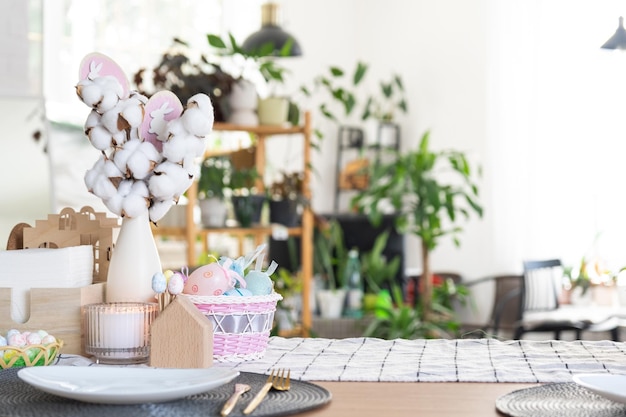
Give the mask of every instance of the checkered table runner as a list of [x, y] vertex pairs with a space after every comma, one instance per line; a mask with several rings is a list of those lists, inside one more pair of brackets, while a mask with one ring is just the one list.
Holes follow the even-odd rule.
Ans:
[[290, 368], [292, 378], [322, 381], [387, 381], [410, 382], [517, 382], [528, 383], [569, 382], [575, 373], [593, 373], [626, 374], [626, 344], [604, 341], [501, 341], [493, 339], [431, 340], [394, 340], [390, 341], [368, 338], [338, 339], [304, 338], [288, 338], [272, 337], [264, 358], [235, 364], [222, 363], [215, 366], [233, 367], [241, 371], [268, 373], [271, 368]]

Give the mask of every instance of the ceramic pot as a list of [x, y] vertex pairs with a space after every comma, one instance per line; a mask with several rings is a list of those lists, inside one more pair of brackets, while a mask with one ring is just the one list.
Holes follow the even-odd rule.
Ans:
[[298, 225], [299, 217], [298, 209], [299, 205], [298, 200], [294, 199], [285, 199], [281, 200], [269, 200], [269, 209], [270, 223], [275, 224], [280, 224], [289, 227], [294, 227]]
[[151, 229], [147, 209], [145, 214], [134, 218], [124, 217], [113, 251], [108, 271], [106, 290], [106, 302], [155, 302], [155, 294], [152, 288], [152, 278], [155, 273], [162, 271], [160, 259]]
[[266, 199], [265, 195], [251, 195], [247, 196], [231, 196], [234, 214], [241, 227], [249, 227], [260, 222], [263, 205]]
[[225, 202], [222, 198], [215, 197], [206, 198], [198, 201], [201, 212], [201, 223], [206, 227], [213, 227], [217, 228], [224, 227], [227, 216], [227, 206]]
[[228, 102], [230, 109], [230, 113], [227, 122], [239, 125], [250, 126], [259, 125], [259, 120], [257, 114], [258, 99], [255, 85], [247, 80], [240, 80], [233, 85], [232, 90], [228, 98]]
[[287, 121], [289, 107], [289, 103], [287, 99], [282, 97], [269, 97], [258, 101], [258, 108], [259, 123], [262, 125], [272, 125], [277, 126], [284, 125]]
[[331, 319], [336, 319], [341, 317], [343, 310], [346, 295], [346, 291], [343, 289], [329, 290], [331, 289], [317, 290], [317, 299], [320, 315], [322, 318]]

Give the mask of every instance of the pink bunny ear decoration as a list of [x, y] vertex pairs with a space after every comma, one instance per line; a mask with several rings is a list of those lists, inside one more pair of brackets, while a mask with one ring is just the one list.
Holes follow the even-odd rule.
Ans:
[[114, 60], [103, 54], [94, 52], [87, 55], [83, 58], [79, 67], [79, 81], [88, 80], [92, 81], [97, 78], [109, 76], [114, 78], [118, 81], [122, 88], [123, 93], [120, 99], [128, 98], [130, 93], [130, 85], [127, 77], [122, 69]]
[[159, 91], [150, 98], [145, 106], [145, 114], [144, 119], [140, 128], [140, 138], [153, 144], [159, 152], [162, 152], [163, 144], [168, 138], [170, 132], [168, 132], [168, 124], [171, 120], [178, 119], [181, 115], [183, 111], [183, 105], [175, 94], [169, 91]]

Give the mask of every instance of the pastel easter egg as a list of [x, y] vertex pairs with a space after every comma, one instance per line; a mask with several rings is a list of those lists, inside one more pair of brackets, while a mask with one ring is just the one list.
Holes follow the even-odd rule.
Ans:
[[204, 266], [197, 269], [190, 274], [184, 286], [183, 293], [190, 294], [205, 296], [218, 296], [229, 290], [234, 286], [227, 270], [217, 263], [212, 263]]
[[253, 270], [248, 273], [245, 278], [246, 284], [247, 282], [246, 288], [251, 291], [253, 295], [267, 295], [271, 293], [273, 289], [273, 285], [272, 281], [266, 273], [259, 271]]
[[165, 276], [162, 272], [158, 272], [153, 275], [152, 280], [152, 288], [155, 293], [159, 294], [164, 293], [167, 287], [167, 280]]
[[27, 342], [25, 337], [20, 333], [15, 333], [10, 335], [8, 339], [8, 343], [10, 346], [14, 346], [21, 347], [25, 346]]
[[0, 335], [0, 346], [6, 346], [8, 344], [7, 339], [3, 336]]
[[182, 274], [178, 273], [175, 273], [170, 279], [167, 287], [170, 294], [175, 295], [180, 294], [183, 290], [185, 284], [184, 281]]
[[12, 335], [16, 334], [20, 334], [21, 332], [19, 330], [15, 329], [9, 329], [7, 333], [7, 339], [11, 337]]
[[51, 344], [57, 342], [56, 338], [52, 335], [49, 334], [43, 337], [41, 343], [45, 345]]
[[42, 342], [42, 338], [40, 337], [38, 333], [30, 333], [26, 338], [28, 344], [31, 345], [41, 344]]

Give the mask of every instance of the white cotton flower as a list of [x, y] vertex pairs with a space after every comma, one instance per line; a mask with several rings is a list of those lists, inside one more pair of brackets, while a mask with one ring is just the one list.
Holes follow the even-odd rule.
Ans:
[[126, 162], [128, 172], [132, 174], [133, 178], [141, 180], [146, 178], [151, 173], [158, 162], [160, 162], [160, 155], [152, 143], [148, 142], [140, 142], [140, 144], [128, 158]]
[[101, 124], [101, 115], [94, 110], [92, 110], [88, 116], [85, 123], [84, 128], [85, 134], [88, 134], [89, 129], [90, 129], [97, 126]]
[[85, 185], [86, 185], [88, 190], [91, 191], [98, 177], [103, 174], [104, 170], [104, 166], [106, 161], [104, 157], [101, 155], [90, 169], [86, 171], [84, 178]]
[[76, 87], [76, 92], [79, 97], [83, 103], [90, 107], [94, 108], [97, 104], [102, 98], [102, 87], [91, 80], [86, 79], [79, 82]]
[[115, 107], [115, 106], [119, 101], [119, 97], [115, 92], [111, 91], [104, 91], [102, 97], [101, 101], [96, 104], [95, 109], [101, 114]]
[[121, 100], [118, 104], [111, 109], [103, 113], [101, 117], [101, 123], [106, 129], [112, 133], [116, 133], [121, 131], [125, 129], [119, 127], [120, 112], [122, 109]]
[[137, 100], [137, 101], [145, 106], [147, 104], [148, 100], [148, 98], [144, 95], [135, 90], [130, 92], [129, 97], [132, 99]]
[[122, 131], [120, 131], [113, 134], [113, 138], [112, 143], [113, 147], [118, 148], [122, 147], [128, 140], [126, 132]]
[[111, 133], [107, 129], [100, 125], [98, 125], [89, 129], [87, 133], [89, 139], [93, 147], [99, 150], [103, 151], [109, 149], [113, 144], [113, 137]]
[[108, 178], [113, 179], [117, 179], [117, 178], [121, 179], [124, 177], [124, 173], [115, 165], [114, 161], [109, 159], [103, 158], [104, 159], [105, 159], [103, 167], [103, 172]]
[[182, 163], [183, 169], [187, 172], [189, 176], [194, 178], [198, 178], [200, 174], [200, 160], [194, 156], [190, 155], [184, 158]]
[[204, 94], [196, 94], [187, 101], [187, 106], [181, 117], [183, 124], [188, 132], [193, 135], [203, 137], [207, 135], [212, 131], [214, 120], [214, 113], [212, 104], [209, 97]]
[[104, 204], [110, 211], [119, 216], [122, 216], [123, 212], [123, 206], [124, 200], [128, 195], [132, 188], [134, 181], [130, 180], [122, 180], [119, 184], [117, 191], [114, 195], [107, 199], [103, 199]]
[[130, 128], [139, 128], [143, 120], [144, 114], [144, 105], [137, 98], [132, 97], [124, 101], [124, 105], [120, 114], [120, 115], [126, 122]]
[[181, 119], [177, 118], [172, 120], [167, 123], [166, 131], [167, 129], [167, 135], [163, 135], [165, 136], [162, 141], [164, 142], [176, 136], [183, 136], [189, 134], [185, 128]]
[[149, 178], [149, 189], [152, 196], [159, 200], [177, 200], [180, 196], [191, 184], [192, 179], [182, 166], [178, 164], [168, 161], [160, 163], [154, 170], [154, 174]]
[[183, 135], [177, 135], [169, 138], [169, 140], [163, 143], [163, 148], [162, 153], [165, 158], [170, 161], [177, 163], [181, 163], [183, 159], [189, 152], [189, 145], [190, 141], [189, 140], [193, 136]]
[[137, 217], [144, 213], [148, 208], [150, 204], [149, 193], [146, 183], [142, 181], [134, 181], [129, 193], [123, 198], [122, 209], [123, 216], [133, 217]]
[[127, 163], [130, 157], [140, 145], [142, 142], [138, 140], [130, 140], [124, 143], [123, 146], [116, 150], [113, 156], [113, 159], [117, 167], [123, 172], [128, 174], [128, 170]]
[[91, 191], [92, 193], [101, 199], [104, 200], [111, 198], [116, 195], [118, 191], [115, 186], [111, 179], [106, 177], [103, 173], [96, 178]]
[[168, 211], [174, 203], [174, 201], [170, 199], [169, 200], [157, 201], [153, 202], [151, 207], [149, 209], [149, 214], [150, 220], [154, 223], [156, 223], [163, 218]]
[[103, 94], [107, 94], [111, 93], [115, 95], [118, 99], [122, 99], [124, 94], [124, 89], [122, 85], [117, 78], [113, 76], [105, 75], [106, 76], [101, 76], [94, 79], [93, 82], [101, 87]]

